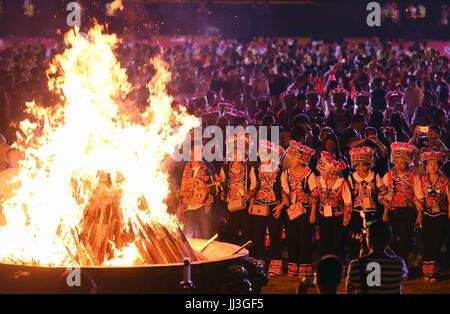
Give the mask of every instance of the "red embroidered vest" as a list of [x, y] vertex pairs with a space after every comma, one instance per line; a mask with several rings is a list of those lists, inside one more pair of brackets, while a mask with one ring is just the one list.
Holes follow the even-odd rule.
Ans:
[[[333, 216], [339, 216], [343, 214], [345, 207], [343, 196], [342, 192], [345, 184], [345, 180], [343, 178], [341, 183], [336, 189], [324, 187], [320, 183], [317, 179], [318, 192], [320, 203], [319, 211], [321, 215], [324, 215], [324, 205], [331, 205]], [[341, 180], [340, 178], [336, 180]]]
[[446, 177], [441, 175], [438, 180], [433, 184], [428, 176], [421, 176], [421, 186], [425, 199], [425, 214], [432, 216], [436, 216], [448, 213], [448, 205], [447, 190], [449, 186], [449, 181]]
[[[202, 163], [200, 167], [199, 171], [197, 175], [197, 178], [201, 180], [207, 184], [210, 183], [211, 179], [211, 175], [209, 174], [209, 170], [205, 163]], [[190, 162], [188, 162], [185, 166], [184, 170], [183, 171], [182, 184], [184, 185], [189, 184], [190, 179], [192, 179], [194, 174], [194, 170]], [[209, 194], [206, 199], [204, 205], [206, 211], [209, 212], [211, 208], [213, 202], [214, 196], [210, 194]], [[186, 210], [188, 205], [187, 203], [183, 202], [182, 202], [181, 206], [182, 206], [184, 210]], [[182, 185], [182, 189], [184, 188]]]

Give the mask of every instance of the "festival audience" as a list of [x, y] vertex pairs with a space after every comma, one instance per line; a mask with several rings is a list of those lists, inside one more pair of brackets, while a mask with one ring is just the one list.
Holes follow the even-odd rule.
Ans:
[[338, 294], [338, 287], [342, 280], [343, 267], [342, 263], [339, 258], [333, 255], [326, 255], [320, 259], [317, 265], [316, 278], [316, 286], [320, 294]]
[[[351, 259], [358, 256], [356, 237], [367, 228], [355, 213], [355, 196], [359, 198], [357, 207], [364, 213], [367, 197], [354, 190], [355, 186], [365, 185], [363, 175], [383, 177], [382, 184], [376, 179], [376, 192], [371, 189], [368, 208], [374, 216], [391, 224], [395, 237], [393, 249], [407, 263], [413, 249], [415, 225], [423, 224], [428, 228], [435, 223], [433, 210], [439, 209], [439, 222], [448, 216], [449, 182], [442, 179], [440, 190], [448, 192], [433, 195], [442, 206], [423, 205], [429, 195], [420, 184], [427, 181], [418, 175], [430, 174], [439, 179], [438, 170], [417, 163], [419, 149], [444, 151], [438, 167], [448, 176], [447, 149], [449, 143], [449, 91], [450, 69], [447, 57], [421, 43], [406, 48], [400, 44], [369, 39], [365, 44], [314, 42], [303, 45], [299, 41], [260, 39], [256, 38], [247, 43], [211, 39], [201, 43], [193, 42], [166, 48], [151, 44], [121, 45], [116, 51], [132, 85], [137, 87], [127, 96], [142, 109], [147, 105], [148, 91], [146, 87], [154, 72], [147, 60], [160, 53], [169, 66], [173, 78], [168, 88], [176, 104], [185, 105], [190, 113], [200, 116], [210, 125], [227, 126], [280, 126], [280, 150], [289, 148], [290, 154], [282, 154], [280, 161], [273, 161], [272, 174], [259, 172], [264, 160], [254, 164], [246, 159], [242, 161], [233, 156], [229, 162], [207, 163], [201, 160], [181, 165], [182, 178], [179, 197], [179, 215], [184, 218], [188, 234], [206, 238], [220, 230], [223, 239], [240, 245], [251, 239], [257, 245], [250, 251], [257, 259], [266, 260], [272, 277], [287, 269], [290, 275], [304, 278], [312, 275], [312, 250], [317, 248], [303, 242], [312, 240], [319, 224], [321, 256], [332, 253], [340, 257], [343, 264], [347, 264], [345, 249], [349, 225], [353, 236]], [[15, 140], [14, 125], [25, 117], [24, 110], [25, 103], [32, 100], [49, 106], [55, 103], [54, 96], [47, 89], [45, 71], [52, 57], [64, 48], [61, 44], [52, 50], [40, 45], [19, 45], [3, 48], [0, 52], [0, 131], [6, 138], [3, 151]], [[384, 252], [390, 241], [390, 230], [387, 225], [373, 223], [369, 232], [369, 248], [373, 254], [383, 255], [384, 260], [391, 259]], [[321, 276], [327, 262], [339, 273], [340, 261], [326, 257], [317, 264], [318, 286], [321, 293], [335, 293], [341, 277]], [[352, 149], [370, 147], [371, 159], [351, 171]], [[360, 291], [358, 262], [351, 262], [347, 289]], [[437, 265], [436, 247], [425, 244], [428, 265]], [[281, 265], [284, 231], [287, 227], [289, 260]], [[395, 30], [397, 8], [390, 6], [388, 14], [391, 25]], [[425, 277], [434, 279], [438, 277], [437, 269], [427, 265]], [[213, 186], [216, 177], [221, 179], [221, 194]], [[202, 153], [201, 143], [196, 143], [194, 152]], [[289, 174], [281, 188], [281, 173]], [[220, 111], [217, 116], [207, 115], [212, 109]], [[304, 196], [309, 199], [293, 198], [292, 192]], [[226, 142], [236, 146], [236, 140], [223, 138]], [[420, 218], [424, 209], [432, 216]], [[428, 231], [426, 239], [433, 239], [434, 234]], [[270, 249], [269, 255], [264, 252], [264, 243]], [[278, 187], [262, 186], [265, 181]], [[14, 151], [8, 151], [8, 158], [14, 157]], [[448, 233], [448, 220], [442, 228]], [[399, 292], [400, 287], [396, 286], [389, 291]], [[220, 221], [223, 225], [211, 225], [213, 221]], [[361, 171], [348, 181], [349, 175]], [[315, 155], [304, 157], [315, 149]], [[289, 209], [295, 213], [289, 219]], [[248, 150], [251, 144], [245, 139]]]
[[[346, 287], [347, 293], [354, 294], [398, 294], [402, 292], [401, 281], [407, 278], [408, 272], [405, 262], [401, 257], [396, 256], [388, 246], [392, 239], [392, 233], [389, 225], [381, 221], [374, 221], [368, 229], [367, 240], [369, 247], [368, 255], [363, 256], [350, 262], [346, 282]], [[368, 268], [373, 272], [373, 276], [369, 277], [367, 270]], [[382, 271], [387, 269], [390, 271]], [[373, 267], [369, 264], [372, 263]]]

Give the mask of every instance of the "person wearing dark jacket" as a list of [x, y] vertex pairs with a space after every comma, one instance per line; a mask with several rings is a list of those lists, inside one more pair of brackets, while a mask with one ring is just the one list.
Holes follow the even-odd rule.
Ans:
[[378, 77], [373, 80], [372, 84], [371, 101], [372, 111], [383, 111], [387, 108], [387, 103], [385, 97], [387, 93], [386, 92], [382, 87], [384, 82], [382, 78]]

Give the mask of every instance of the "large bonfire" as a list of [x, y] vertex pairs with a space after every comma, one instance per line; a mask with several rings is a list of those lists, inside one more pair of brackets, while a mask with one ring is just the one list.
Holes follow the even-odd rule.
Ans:
[[197, 258], [188, 244], [175, 218], [167, 214], [165, 200], [169, 192], [167, 175], [162, 166], [164, 161], [184, 140], [190, 129], [198, 125], [198, 121], [183, 110], [172, 110], [171, 105], [172, 99], [166, 92], [166, 84], [170, 81], [171, 75], [165, 63], [159, 58], [150, 61], [157, 72], [148, 85], [150, 94], [145, 112], [138, 111], [136, 104], [130, 104], [125, 96], [132, 90], [125, 71], [117, 61], [114, 51], [120, 40], [114, 35], [105, 34], [103, 27], [96, 25], [85, 35], [75, 28], [65, 35], [67, 49], [53, 59], [48, 71], [50, 91], [60, 96], [60, 103], [54, 106], [43, 106], [34, 102], [27, 104], [28, 119], [21, 122], [16, 145], [25, 155], [20, 167], [20, 187], [1, 207], [7, 223], [0, 228], [0, 261], [6, 263], [19, 263], [45, 266], [66, 265], [131, 265], [179, 262], [184, 257]]

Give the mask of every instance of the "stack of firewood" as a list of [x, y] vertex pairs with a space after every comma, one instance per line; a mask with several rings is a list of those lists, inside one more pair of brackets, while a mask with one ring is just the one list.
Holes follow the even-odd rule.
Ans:
[[[174, 220], [169, 227], [156, 221], [145, 223], [137, 215], [131, 224], [126, 225], [119, 204], [120, 190], [114, 188], [108, 176], [104, 180], [100, 180], [93, 192], [89, 204], [85, 210], [85, 214], [79, 226], [71, 229], [70, 234], [65, 236], [65, 240], [76, 245], [66, 245], [68, 255], [72, 264], [83, 266], [97, 266], [114, 257], [114, 250], [134, 243], [139, 251], [141, 264], [163, 264], [183, 262], [184, 258], [189, 258], [191, 262], [205, 259], [200, 253], [193, 250], [178, 224]], [[143, 213], [147, 210], [144, 200]]]

